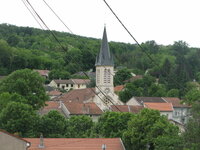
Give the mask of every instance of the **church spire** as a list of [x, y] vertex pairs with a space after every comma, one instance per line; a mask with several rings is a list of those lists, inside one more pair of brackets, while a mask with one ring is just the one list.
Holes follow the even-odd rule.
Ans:
[[103, 37], [102, 39], [101, 48], [99, 53], [96, 58], [96, 61], [95, 66], [114, 66], [113, 58], [111, 53], [110, 52], [109, 46], [108, 44], [106, 31], [106, 27], [104, 27]]

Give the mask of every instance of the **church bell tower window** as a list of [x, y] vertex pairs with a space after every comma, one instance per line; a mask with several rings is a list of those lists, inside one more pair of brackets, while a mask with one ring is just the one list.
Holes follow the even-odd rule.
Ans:
[[97, 82], [99, 85], [100, 81], [100, 69], [97, 69]]

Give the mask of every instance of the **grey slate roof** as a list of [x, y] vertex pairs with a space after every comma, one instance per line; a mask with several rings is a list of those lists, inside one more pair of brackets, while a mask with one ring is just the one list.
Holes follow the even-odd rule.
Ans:
[[111, 53], [110, 52], [110, 51], [107, 39], [106, 28], [104, 27], [103, 37], [100, 51], [96, 58], [96, 61], [95, 66], [114, 66], [113, 57]]
[[147, 103], [165, 103], [167, 102], [160, 97], [134, 97], [140, 104]]

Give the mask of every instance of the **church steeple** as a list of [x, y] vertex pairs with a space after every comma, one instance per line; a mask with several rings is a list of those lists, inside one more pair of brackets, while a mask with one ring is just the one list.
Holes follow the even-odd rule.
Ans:
[[[95, 96], [94, 102], [103, 110], [108, 110], [111, 105], [115, 104], [117, 105], [122, 104], [121, 101], [118, 100], [118, 96], [114, 93], [114, 86], [113, 82], [114, 68], [114, 64], [112, 55], [110, 52], [107, 37], [106, 30], [105, 26], [104, 29], [102, 41], [100, 51], [96, 58], [96, 64], [95, 62], [96, 70], [96, 86], [95, 90], [98, 95]], [[103, 91], [103, 95], [102, 93]]]
[[114, 66], [113, 58], [111, 53], [110, 52], [109, 46], [108, 43], [106, 31], [106, 27], [104, 27], [103, 37], [102, 39], [101, 48], [99, 53], [96, 58], [96, 61], [95, 66]]

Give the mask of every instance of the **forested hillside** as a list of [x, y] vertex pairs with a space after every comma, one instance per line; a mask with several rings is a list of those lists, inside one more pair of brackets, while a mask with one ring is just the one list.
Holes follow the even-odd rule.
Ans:
[[[64, 69], [72, 73], [76, 72], [90, 69], [94, 67], [96, 55], [100, 48], [100, 39], [96, 39], [83, 37], [78, 36], [67, 33], [58, 32], [54, 31], [57, 37], [61, 44], [58, 43], [48, 31], [26, 27], [17, 27], [12, 25], [2, 24], [0, 26], [0, 47], [1, 45], [0, 54], [1, 52], [0, 61], [0, 74], [2, 75], [7, 74], [17, 69], [27, 68], [36, 69]], [[111, 42], [110, 47], [116, 57], [116, 66], [128, 64], [127, 58], [131, 52], [137, 49], [135, 45], [120, 43]]]
[[[15, 70], [24, 68], [37, 69], [64, 70], [72, 74], [79, 71], [85, 71], [94, 68], [95, 59], [96, 55], [100, 48], [101, 41], [98, 39], [83, 37], [67, 33], [54, 31], [55, 34], [60, 42], [60, 45], [48, 31], [27, 27], [21, 27], [5, 24], [0, 24], [0, 75], [6, 75]], [[160, 79], [161, 83], [167, 84], [168, 89], [177, 88], [184, 85], [187, 81], [191, 81], [194, 79], [199, 80], [200, 73], [200, 49], [188, 47], [187, 43], [182, 41], [178, 41], [171, 45], [166, 46], [162, 45], [158, 45], [155, 41], [148, 41], [142, 44], [142, 46], [152, 59], [149, 59], [145, 53], [135, 44], [131, 44], [112, 42], [109, 43], [111, 51], [114, 55], [115, 67], [126, 67], [136, 74], [143, 74], [148, 71], [153, 76]]]

